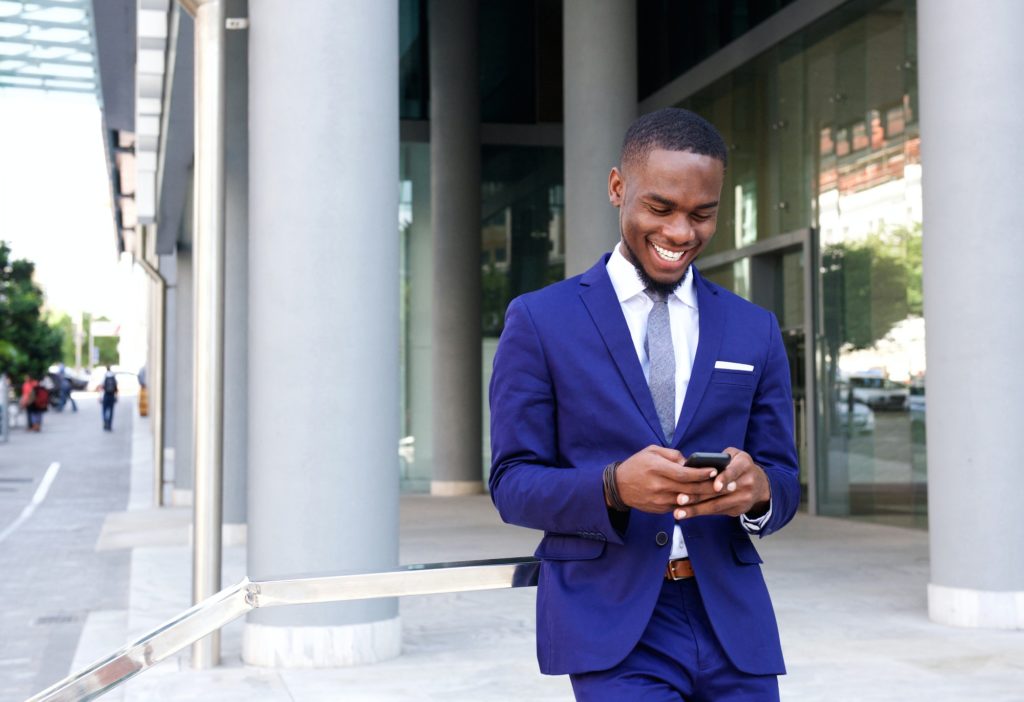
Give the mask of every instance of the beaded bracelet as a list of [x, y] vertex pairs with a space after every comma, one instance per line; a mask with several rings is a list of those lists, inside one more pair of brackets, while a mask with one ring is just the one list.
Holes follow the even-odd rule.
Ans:
[[606, 466], [603, 473], [603, 481], [605, 493], [613, 509], [620, 512], [629, 512], [629, 508], [622, 500], [617, 490], [616, 472], [621, 462], [615, 462]]

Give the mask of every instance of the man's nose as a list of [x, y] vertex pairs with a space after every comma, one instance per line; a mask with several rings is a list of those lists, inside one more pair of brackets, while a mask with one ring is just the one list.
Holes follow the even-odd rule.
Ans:
[[680, 216], [667, 223], [663, 233], [671, 244], [677, 246], [684, 246], [690, 243], [694, 240], [696, 235], [695, 230], [688, 217]]

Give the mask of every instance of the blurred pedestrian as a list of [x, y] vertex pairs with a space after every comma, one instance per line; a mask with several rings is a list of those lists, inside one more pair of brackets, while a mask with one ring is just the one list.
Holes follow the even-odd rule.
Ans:
[[43, 415], [48, 409], [50, 394], [54, 383], [46, 377], [43, 382], [37, 381], [26, 373], [22, 388], [22, 392], [20, 404], [27, 414], [27, 430], [37, 432], [41, 431]]
[[112, 426], [114, 407], [117, 400], [118, 388], [116, 377], [110, 366], [107, 364], [107, 370], [103, 381], [101, 398], [104, 427], [104, 431], [112, 431]]
[[25, 374], [21, 390], [21, 396], [19, 401], [19, 405], [26, 414], [26, 427], [27, 431], [36, 431], [35, 412], [34, 414], [35, 393], [38, 382], [28, 374]]
[[51, 400], [56, 389], [56, 384], [47, 374], [39, 383], [35, 390], [34, 408], [36, 413], [36, 432], [40, 431], [43, 417], [43, 414], [49, 410]]
[[77, 412], [77, 405], [71, 394], [72, 390], [72, 384], [70, 378], [67, 376], [65, 364], [59, 364], [58, 375], [60, 398], [59, 403], [57, 407], [58, 411], [63, 411], [64, 407], [70, 401], [73, 412]]
[[139, 414], [142, 418], [148, 416], [148, 394], [146, 378], [146, 367], [142, 365], [137, 374], [137, 378], [139, 387], [137, 403]]

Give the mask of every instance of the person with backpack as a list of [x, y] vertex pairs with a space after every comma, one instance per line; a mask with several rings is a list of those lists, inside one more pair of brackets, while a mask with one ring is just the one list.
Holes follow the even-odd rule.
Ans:
[[22, 389], [21, 405], [27, 412], [27, 431], [41, 432], [43, 413], [49, 409], [50, 393], [54, 385], [47, 377], [40, 383], [26, 374]]
[[101, 400], [104, 426], [104, 431], [112, 431], [112, 426], [114, 407], [117, 400], [118, 388], [116, 377], [108, 364], [106, 374], [105, 374], [102, 387], [102, 396]]

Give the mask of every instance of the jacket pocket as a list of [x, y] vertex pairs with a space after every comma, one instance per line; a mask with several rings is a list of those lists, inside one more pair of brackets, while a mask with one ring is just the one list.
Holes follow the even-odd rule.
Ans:
[[710, 378], [710, 382], [730, 385], [737, 385], [747, 387], [753, 387], [755, 383], [755, 374], [751, 371], [741, 371], [725, 369], [713, 370]]
[[734, 555], [737, 561], [742, 564], [759, 564], [763, 562], [754, 545], [747, 535], [737, 536], [732, 539], [732, 547]]
[[541, 559], [565, 561], [570, 560], [585, 560], [594, 559], [602, 555], [606, 547], [607, 542], [591, 539], [586, 539], [574, 536], [558, 534], [546, 534], [536, 550], [534, 556]]

